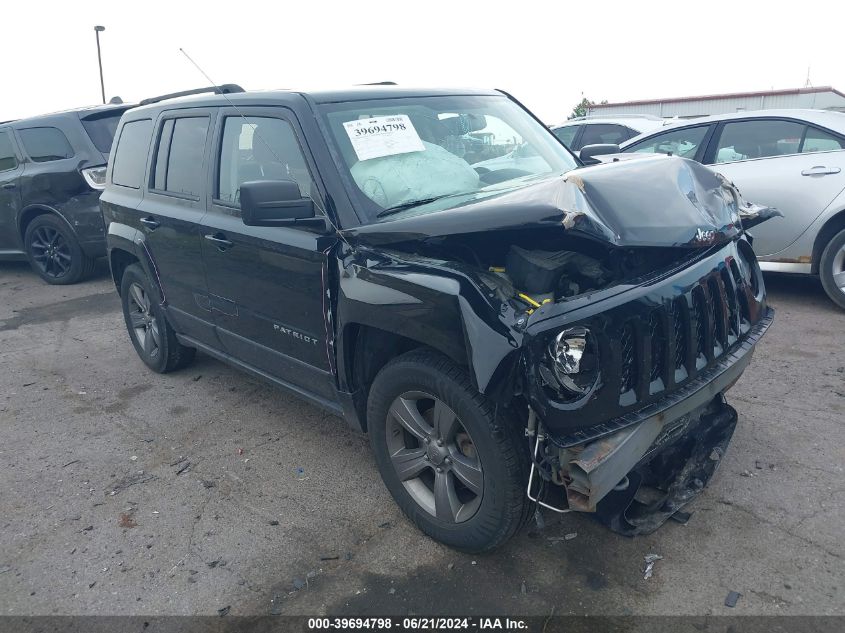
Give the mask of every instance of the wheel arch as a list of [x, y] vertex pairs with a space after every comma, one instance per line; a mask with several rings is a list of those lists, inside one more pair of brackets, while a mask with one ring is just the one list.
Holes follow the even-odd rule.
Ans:
[[118, 295], [120, 295], [121, 287], [121, 282], [124, 274], [127, 267], [140, 261], [134, 253], [121, 248], [111, 248], [108, 255], [111, 274]]
[[845, 229], [845, 209], [841, 209], [826, 221], [815, 237], [812, 253], [812, 274], [819, 274], [819, 263], [824, 249], [830, 240], [843, 229]]
[[52, 215], [62, 220], [67, 227], [75, 234], [74, 228], [62, 214], [56, 208], [41, 204], [33, 204], [24, 208], [20, 213], [18, 217], [18, 229], [21, 241], [26, 249], [25, 236], [27, 228], [35, 218], [44, 215]]

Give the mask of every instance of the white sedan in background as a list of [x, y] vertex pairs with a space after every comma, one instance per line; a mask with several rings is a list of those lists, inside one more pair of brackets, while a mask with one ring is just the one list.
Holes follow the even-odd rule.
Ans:
[[795, 109], [751, 111], [697, 118], [638, 136], [621, 144], [623, 153], [664, 153], [689, 158], [710, 166], [736, 184], [745, 199], [781, 210], [784, 217], [772, 219], [753, 228], [754, 248], [763, 270], [819, 275], [826, 292], [835, 303], [845, 309], [845, 112]]

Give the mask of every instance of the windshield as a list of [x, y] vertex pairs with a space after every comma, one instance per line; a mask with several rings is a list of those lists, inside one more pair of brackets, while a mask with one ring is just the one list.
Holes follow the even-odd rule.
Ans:
[[416, 97], [328, 104], [321, 106], [339, 157], [339, 168], [353, 199], [372, 221], [415, 207], [415, 213], [432, 212], [445, 207], [433, 203], [440, 200], [458, 203], [461, 197], [468, 198], [520, 186], [525, 182], [561, 174], [576, 167], [576, 161], [547, 129], [511, 100], [503, 96], [449, 96], [445, 97]]

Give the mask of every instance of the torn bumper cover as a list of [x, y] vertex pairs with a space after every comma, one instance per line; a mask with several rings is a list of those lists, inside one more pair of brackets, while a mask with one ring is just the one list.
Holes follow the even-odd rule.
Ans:
[[736, 411], [726, 404], [722, 394], [736, 382], [751, 360], [754, 346], [773, 321], [770, 309], [737, 348], [693, 381], [660, 401], [638, 412], [639, 421], [614, 433], [586, 443], [560, 447], [560, 473], [566, 492], [569, 509], [595, 513], [598, 519], [615, 531], [628, 535], [647, 534], [655, 530], [701, 491], [710, 479], [726, 450], [737, 421]]

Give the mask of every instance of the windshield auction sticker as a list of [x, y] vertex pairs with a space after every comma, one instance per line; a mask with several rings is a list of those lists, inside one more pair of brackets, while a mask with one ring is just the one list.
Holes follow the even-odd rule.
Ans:
[[344, 122], [344, 127], [359, 160], [363, 161], [388, 156], [420, 151], [425, 151], [424, 145], [407, 115], [392, 115]]

